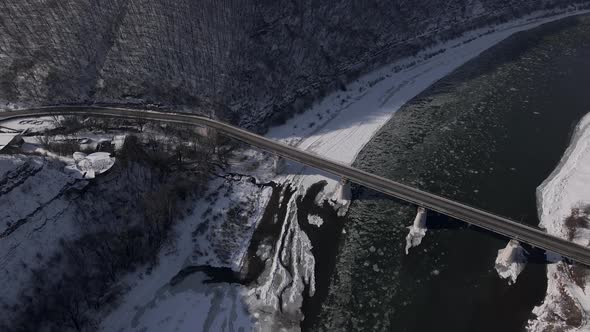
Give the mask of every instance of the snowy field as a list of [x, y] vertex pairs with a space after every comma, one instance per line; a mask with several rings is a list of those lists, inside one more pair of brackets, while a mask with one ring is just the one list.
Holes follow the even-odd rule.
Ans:
[[[573, 229], [567, 226], [565, 220], [573, 214], [590, 222], [589, 211], [578, 211], [590, 207], [590, 113], [579, 122], [571, 143], [556, 169], [538, 189], [537, 196], [540, 221], [540, 226], [545, 229], [551, 234], [568, 239], [572, 238], [577, 243], [584, 246], [590, 246], [590, 229], [582, 227]], [[559, 261], [549, 265], [547, 270], [548, 282], [547, 293], [543, 303], [534, 309], [537, 319], [529, 322], [529, 331], [544, 331], [548, 328], [561, 331], [590, 331], [590, 325], [590, 295], [586, 292], [590, 290], [590, 281], [584, 267], [581, 271], [575, 271], [574, 267]]]

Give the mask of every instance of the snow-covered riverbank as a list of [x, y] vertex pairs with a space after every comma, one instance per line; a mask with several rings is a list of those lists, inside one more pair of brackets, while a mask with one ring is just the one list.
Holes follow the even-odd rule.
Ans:
[[[276, 240], [275, 254], [267, 258], [266, 272], [255, 286], [227, 285], [199, 285], [197, 290], [181, 283], [172, 291], [168, 283], [177, 270], [189, 261], [193, 251], [185, 248], [175, 253], [174, 266], [165, 263], [155, 268], [145, 280], [138, 282], [134, 289], [145, 288], [140, 292], [132, 291], [124, 298], [124, 305], [107, 317], [103, 326], [105, 330], [130, 329], [151, 331], [162, 330], [205, 330], [214, 326], [230, 330], [250, 326], [231, 322], [247, 322], [246, 312], [240, 308], [243, 302], [257, 328], [265, 330], [280, 328], [297, 329], [303, 316], [300, 309], [305, 285], [314, 284], [314, 259], [309, 238], [299, 226], [296, 199], [305, 194], [311, 185], [320, 181], [326, 181], [326, 186], [316, 198], [317, 203], [327, 199], [344, 213], [349, 202], [341, 200], [339, 179], [319, 171], [288, 162], [283, 172], [274, 178], [275, 183], [290, 183], [296, 191], [288, 205], [287, 216], [280, 235]], [[351, 164], [359, 152], [401, 106], [432, 84], [490, 47], [516, 32], [533, 28], [541, 24], [581, 12], [570, 12], [559, 16], [543, 17], [545, 13], [497, 26], [494, 30], [484, 29], [467, 33], [461, 38], [453, 40], [378, 70], [350, 84], [346, 89], [332, 94], [305, 112], [289, 120], [283, 125], [271, 129], [266, 136], [344, 163]], [[178, 238], [179, 246], [192, 246], [190, 236], [182, 236]], [[187, 231], [199, 223], [182, 227]], [[252, 217], [249, 223], [256, 224], [260, 221]], [[251, 191], [247, 194], [252, 197], [258, 193]], [[314, 222], [321, 225], [316, 216]]]
[[[540, 221], [540, 226], [545, 229], [551, 234], [574, 241], [584, 246], [590, 246], [590, 113], [582, 119], [577, 127], [569, 147], [557, 167], [549, 177], [538, 189], [537, 196]], [[590, 298], [587, 293], [590, 288], [590, 282], [587, 268], [569, 264], [559, 261], [548, 265], [547, 271], [548, 281], [547, 293], [542, 304], [534, 309], [537, 318], [530, 322], [529, 330], [534, 331], [558, 330], [585, 331], [590, 330]]]
[[[467, 33], [460, 38], [449, 41], [423, 51], [414, 57], [406, 58], [364, 76], [346, 87], [346, 91], [335, 92], [319, 102], [305, 112], [290, 119], [283, 125], [270, 128], [266, 136], [334, 160], [350, 165], [362, 149], [379, 129], [407, 102], [438, 80], [444, 77], [482, 52], [515, 33], [533, 28], [545, 23], [557, 20], [565, 17], [590, 12], [586, 10], [563, 13], [558, 15], [546, 17], [547, 13], [542, 12], [490, 28], [484, 28]], [[285, 176], [278, 177], [279, 181], [289, 181], [299, 186], [306, 187], [321, 180], [328, 180], [324, 197], [331, 198], [338, 188], [338, 180], [326, 174], [297, 165], [290, 164]]]

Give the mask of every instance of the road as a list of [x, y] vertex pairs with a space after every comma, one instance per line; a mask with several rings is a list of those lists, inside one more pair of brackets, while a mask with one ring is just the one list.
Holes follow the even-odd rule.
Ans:
[[491, 213], [378, 176], [297, 148], [265, 138], [237, 127], [201, 116], [181, 113], [119, 108], [110, 108], [79, 106], [60, 106], [0, 112], [0, 122], [13, 119], [57, 115], [72, 115], [99, 116], [116, 118], [150, 120], [176, 124], [207, 126], [214, 129], [223, 134], [280, 156], [339, 176], [382, 193], [452, 217], [457, 219], [533, 246], [539, 248], [559, 254], [574, 261], [590, 266], [590, 249], [546, 233], [538, 228], [531, 227]]

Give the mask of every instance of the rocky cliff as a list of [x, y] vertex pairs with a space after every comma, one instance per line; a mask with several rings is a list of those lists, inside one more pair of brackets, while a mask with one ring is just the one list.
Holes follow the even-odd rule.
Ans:
[[187, 106], [204, 113], [215, 112], [220, 116], [248, 127], [261, 127], [300, 109], [327, 91], [339, 88], [345, 82], [381, 64], [412, 53], [438, 40], [450, 38], [472, 28], [522, 15], [540, 9], [568, 6], [573, 0], [525, 0], [516, 2], [507, 0], [331, 0], [327, 1], [293, 0], [174, 0], [20, 0], [0, 2], [0, 102], [18, 104], [93, 103], [153, 103], [168, 106]]

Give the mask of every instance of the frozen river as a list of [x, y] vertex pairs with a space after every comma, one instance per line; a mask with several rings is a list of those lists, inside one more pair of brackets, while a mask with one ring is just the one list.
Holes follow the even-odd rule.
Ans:
[[[567, 19], [516, 35], [497, 45], [425, 91], [395, 114], [362, 151], [354, 164], [360, 168], [512, 218], [531, 225], [539, 225], [535, 191], [555, 168], [567, 147], [575, 125], [590, 109], [587, 88], [590, 84], [590, 20], [587, 16]], [[442, 216], [430, 215], [427, 224], [429, 230], [421, 245], [404, 255], [405, 237], [415, 214], [415, 207], [395, 201], [364, 188], [356, 188], [345, 228], [348, 232], [342, 238], [329, 293], [320, 314], [309, 317], [307, 324], [324, 329], [419, 331], [445, 330], [460, 331], [522, 331], [533, 317], [532, 310], [543, 301], [547, 285], [546, 266], [536, 251], [515, 286], [499, 278], [493, 266], [497, 251], [506, 245], [506, 239]]]

